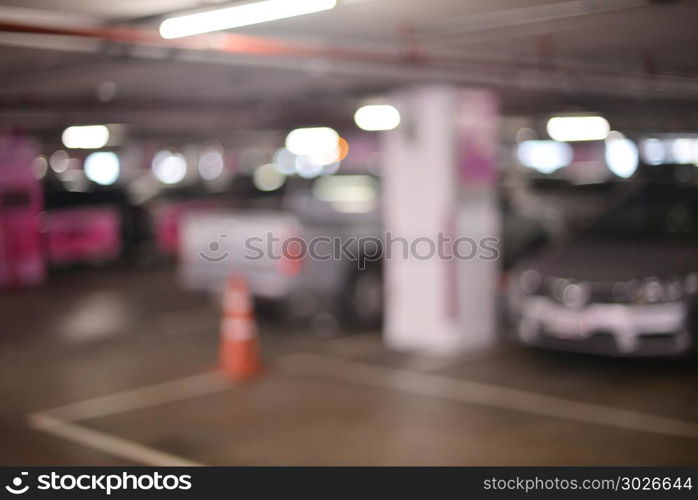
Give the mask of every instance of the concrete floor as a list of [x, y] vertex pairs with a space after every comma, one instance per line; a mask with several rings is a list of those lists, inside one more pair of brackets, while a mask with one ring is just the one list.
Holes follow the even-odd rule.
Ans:
[[211, 298], [179, 290], [172, 271], [113, 269], [61, 272], [45, 287], [0, 295], [0, 411], [0, 465], [118, 465], [196, 463], [218, 465], [299, 464], [622, 465], [698, 465], [698, 367], [695, 362], [628, 361], [533, 351], [506, 343], [489, 352], [448, 359], [394, 353], [383, 349], [378, 334], [370, 332], [318, 340], [300, 327], [291, 328], [266, 320], [261, 327], [267, 373], [245, 383], [228, 384], [212, 373], [216, 360], [218, 312]]

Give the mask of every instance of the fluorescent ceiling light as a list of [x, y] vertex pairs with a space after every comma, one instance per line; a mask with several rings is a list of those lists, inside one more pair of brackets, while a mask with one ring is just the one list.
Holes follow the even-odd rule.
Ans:
[[179, 153], [174, 153], [168, 150], [162, 150], [154, 156], [151, 167], [156, 178], [165, 184], [176, 184], [181, 182], [185, 178], [187, 171], [187, 162], [183, 155]]
[[553, 141], [531, 140], [518, 143], [516, 152], [519, 161], [525, 166], [546, 174], [550, 174], [561, 168], [565, 167], [570, 164], [573, 158], [573, 153], [572, 148], [568, 143]]
[[[291, 131], [288, 135], [285, 142], [285, 146], [288, 151], [296, 156], [295, 163], [296, 161], [295, 169], [300, 175], [308, 169], [305, 167], [310, 167], [310, 171], [315, 172], [318, 168], [321, 172], [323, 166], [327, 166], [339, 161], [341, 156], [340, 145], [340, 138], [338, 134], [334, 129], [327, 127], [316, 127], [314, 128], [301, 128]], [[315, 176], [314, 172], [311, 176]]]
[[286, 176], [277, 170], [274, 164], [266, 164], [257, 167], [253, 173], [253, 183], [258, 190], [265, 192], [275, 191], [283, 186], [286, 180]]
[[106, 145], [110, 138], [109, 129], [103, 125], [89, 125], [87, 126], [72, 126], [65, 129], [62, 135], [62, 141], [65, 147], [72, 149], [99, 149]]
[[549, 120], [547, 124], [547, 132], [552, 139], [559, 141], [583, 141], [604, 140], [608, 135], [610, 128], [608, 121], [604, 118], [600, 116], [568, 116], [564, 117], [554, 117]]
[[354, 120], [357, 126], [363, 130], [368, 131], [383, 131], [395, 129], [400, 123], [401, 119], [399, 112], [393, 105], [367, 105], [362, 107], [357, 110], [354, 116]]
[[285, 143], [286, 149], [292, 153], [298, 155], [309, 155], [321, 150], [333, 149], [338, 148], [339, 135], [334, 129], [327, 127], [313, 127], [311, 128], [301, 128], [291, 131], [287, 136]]
[[617, 176], [626, 179], [632, 176], [638, 168], [639, 158], [638, 149], [634, 142], [626, 138], [614, 136], [613, 138], [609, 137], [605, 144], [605, 161], [610, 171]]
[[337, 0], [264, 0], [262, 1], [169, 18], [163, 21], [160, 26], [160, 33], [163, 38], [170, 39], [229, 29], [318, 12], [333, 9], [337, 4]]
[[209, 148], [199, 157], [198, 169], [201, 176], [204, 180], [212, 181], [221, 176], [225, 168], [225, 163], [222, 152], [217, 148]]
[[110, 185], [115, 183], [119, 177], [120, 167], [120, 162], [118, 156], [112, 152], [95, 152], [87, 156], [84, 165], [84, 171], [87, 178], [96, 183], [102, 185]]
[[698, 164], [698, 140], [687, 138], [675, 138], [671, 144], [671, 155], [676, 163], [683, 164]]
[[67, 152], [63, 150], [58, 150], [50, 155], [49, 160], [49, 164], [53, 171], [57, 173], [61, 173], [66, 171], [68, 167], [70, 162], [70, 158]]
[[650, 138], [643, 141], [641, 145], [642, 149], [642, 156], [645, 162], [651, 165], [660, 165], [666, 161], [667, 153], [664, 143], [658, 139], [654, 138]]

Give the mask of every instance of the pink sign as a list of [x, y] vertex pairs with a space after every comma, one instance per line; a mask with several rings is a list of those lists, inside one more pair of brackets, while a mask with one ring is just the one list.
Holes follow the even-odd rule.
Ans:
[[54, 264], [63, 264], [83, 262], [99, 262], [116, 260], [119, 256], [121, 251], [120, 218], [118, 208], [111, 206], [91, 206], [83, 207], [51, 210], [46, 216], [46, 248], [49, 261]]
[[23, 138], [15, 136], [0, 136], [0, 289], [41, 284], [45, 278], [45, 266], [41, 250], [39, 228], [39, 219], [43, 204], [43, 198], [40, 184], [32, 174], [32, 163], [36, 157], [36, 149], [32, 143]]
[[456, 119], [458, 152], [458, 169], [459, 177], [463, 186], [491, 186], [495, 184], [497, 176], [496, 167], [496, 159], [499, 133], [498, 126], [498, 102], [495, 96], [489, 92], [463, 91], [459, 105], [459, 112]]

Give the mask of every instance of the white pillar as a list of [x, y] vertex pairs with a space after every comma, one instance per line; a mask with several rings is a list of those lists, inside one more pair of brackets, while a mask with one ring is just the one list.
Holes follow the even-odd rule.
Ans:
[[[482, 248], [477, 251], [480, 256], [470, 260], [454, 259], [447, 254], [428, 256], [441, 240], [465, 237], [479, 245], [482, 237], [498, 237], [498, 222], [494, 186], [494, 159], [497, 143], [497, 108], [495, 96], [491, 92], [432, 85], [404, 90], [396, 93], [394, 100], [402, 116], [401, 127], [384, 135], [385, 163], [383, 169], [384, 224], [388, 239], [386, 266], [386, 311], [385, 340], [390, 347], [401, 350], [453, 353], [485, 347], [495, 339], [495, 290], [497, 275], [497, 261], [482, 259]], [[461, 256], [470, 253], [471, 245], [464, 240], [458, 248]], [[403, 253], [405, 239], [409, 244], [408, 256]]]

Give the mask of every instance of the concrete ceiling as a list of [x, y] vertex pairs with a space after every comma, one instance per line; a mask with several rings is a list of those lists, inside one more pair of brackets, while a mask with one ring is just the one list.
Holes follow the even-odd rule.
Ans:
[[[428, 81], [488, 86], [502, 94], [505, 110], [511, 113], [542, 113], [564, 109], [592, 109], [625, 115], [631, 112], [678, 126], [691, 126], [698, 99], [698, 60], [696, 56], [698, 1], [604, 0], [543, 1], [539, 0], [347, 0], [331, 11], [239, 29], [235, 33], [281, 42], [282, 46], [307, 48], [306, 54], [223, 52], [210, 47], [204, 50], [138, 42], [130, 43], [98, 36], [18, 32], [17, 25], [69, 30], [121, 26], [143, 33], [154, 33], [160, 20], [169, 13], [220, 3], [185, 0], [120, 0], [111, 2], [79, 0], [0, 0], [0, 78], [0, 124], [43, 131], [75, 122], [101, 121], [124, 122], [145, 129], [208, 131], [224, 127], [284, 127], [293, 123], [346, 121], [357, 101], [399, 86]], [[99, 95], [104, 82], [113, 82], [111, 95]]]

